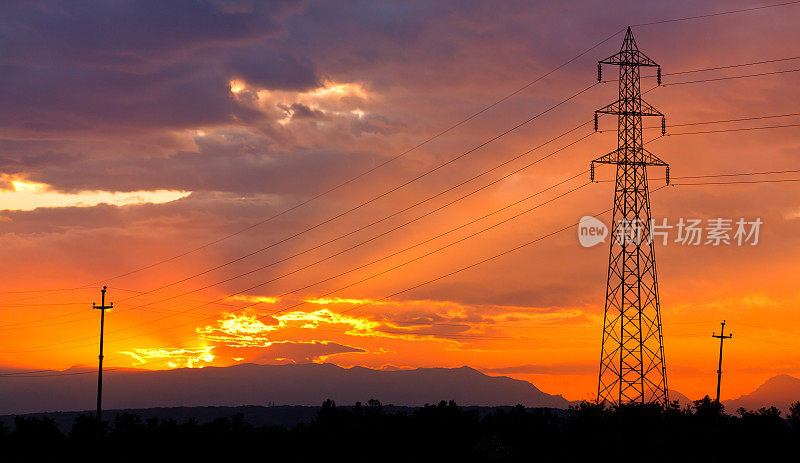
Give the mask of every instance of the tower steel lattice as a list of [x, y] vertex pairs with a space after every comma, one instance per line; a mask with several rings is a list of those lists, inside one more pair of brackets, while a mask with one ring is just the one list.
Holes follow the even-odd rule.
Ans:
[[619, 52], [598, 63], [598, 81], [602, 76], [602, 64], [619, 66], [619, 99], [595, 112], [595, 131], [598, 125], [598, 114], [618, 115], [618, 149], [591, 162], [591, 176], [593, 181], [595, 164], [616, 164], [616, 182], [613, 209], [613, 232], [610, 248], [597, 401], [617, 406], [632, 403], [668, 403], [668, 394], [655, 256], [651, 231], [651, 215], [646, 166], [665, 166], [667, 180], [669, 184], [669, 166], [643, 147], [642, 116], [657, 116], [662, 118], [662, 136], [665, 131], [665, 119], [663, 114], [641, 99], [640, 67], [657, 67], [658, 85], [662, 79], [660, 66], [638, 50], [632, 31], [629, 26]]

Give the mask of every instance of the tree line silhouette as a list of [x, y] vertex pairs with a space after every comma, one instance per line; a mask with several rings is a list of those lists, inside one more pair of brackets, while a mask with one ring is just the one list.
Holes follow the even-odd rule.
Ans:
[[620, 461], [696, 462], [703, 461], [749, 461], [797, 458], [800, 447], [800, 401], [794, 404], [785, 418], [775, 406], [754, 411], [739, 409], [736, 415], [725, 414], [722, 406], [707, 397], [682, 409], [675, 403], [667, 407], [652, 405], [631, 405], [615, 409], [585, 402], [566, 411], [517, 407], [494, 410], [487, 414], [461, 408], [453, 401], [429, 404], [409, 412], [389, 413], [378, 400], [338, 408], [331, 399], [324, 402], [313, 420], [289, 428], [282, 426], [253, 426], [240, 414], [200, 424], [195, 418], [179, 423], [172, 419], [142, 419], [138, 414], [120, 413], [110, 422], [103, 422], [100, 429], [92, 415], [78, 415], [69, 433], [62, 433], [52, 418], [16, 416], [13, 427], [0, 426], [0, 461], [86, 461], [127, 462], [219, 462], [243, 459], [262, 462], [348, 461], [353, 462], [385, 462], [457, 461], [504, 462], [541, 461], [559, 462]]

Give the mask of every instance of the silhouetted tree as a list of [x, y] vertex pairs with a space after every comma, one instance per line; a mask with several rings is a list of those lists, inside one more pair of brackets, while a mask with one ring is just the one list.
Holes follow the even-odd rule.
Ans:
[[790, 407], [790, 412], [788, 416], [788, 419], [791, 425], [798, 430], [800, 430], [800, 401], [793, 403]]
[[[253, 426], [242, 413], [201, 423], [194, 417], [183, 422], [153, 418], [144, 420], [136, 414], [122, 413], [115, 416], [103, 441], [103, 462], [175, 462], [266, 461], [299, 462], [311, 461], [386, 462], [519, 462], [542, 461], [574, 462], [599, 461], [634, 461], [677, 462], [738, 461], [776, 461], [795, 452], [800, 442], [800, 402], [793, 404], [786, 419], [776, 407], [766, 407], [756, 411], [740, 410], [736, 416], [726, 415], [720, 405], [706, 397], [681, 410], [675, 403], [665, 407], [654, 405], [628, 405], [614, 408], [585, 402], [564, 411], [545, 409], [527, 409], [521, 405], [491, 409], [463, 408], [448, 400], [416, 408], [411, 412], [397, 411], [375, 399], [349, 407], [325, 400], [313, 420], [288, 429], [280, 426]], [[3, 462], [41, 461], [48, 462], [88, 461], [94, 457], [96, 422], [91, 415], [78, 415], [69, 434], [64, 436], [51, 418], [16, 417], [13, 430], [0, 426]]]

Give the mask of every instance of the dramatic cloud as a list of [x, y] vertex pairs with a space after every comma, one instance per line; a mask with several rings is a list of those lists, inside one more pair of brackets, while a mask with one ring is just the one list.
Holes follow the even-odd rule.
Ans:
[[362, 353], [367, 351], [362, 349], [325, 341], [299, 342], [284, 341], [273, 344], [262, 350], [252, 361], [259, 363], [267, 363], [284, 362], [289, 361], [293, 363], [300, 363], [323, 362], [333, 355], [345, 353]]

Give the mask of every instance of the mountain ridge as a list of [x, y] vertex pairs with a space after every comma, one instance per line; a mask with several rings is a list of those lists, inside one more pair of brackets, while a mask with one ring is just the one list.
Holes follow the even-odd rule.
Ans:
[[779, 374], [768, 379], [749, 394], [745, 394], [735, 399], [722, 401], [726, 409], [730, 413], [734, 413], [740, 408], [744, 408], [748, 410], [756, 410], [760, 408], [774, 406], [787, 414], [790, 406], [795, 402], [800, 401], [800, 379], [787, 374]]
[[[386, 404], [418, 406], [443, 400], [454, 400], [461, 405], [496, 406], [523, 404], [527, 407], [568, 408], [569, 403], [564, 397], [545, 393], [529, 382], [502, 376], [489, 376], [470, 367], [379, 370], [362, 367], [344, 368], [331, 363], [313, 364], [262, 365], [249, 363], [223, 367], [207, 367], [200, 369], [149, 370], [104, 370], [104, 409], [135, 409], [165, 407], [265, 405], [269, 404], [317, 406], [329, 398], [341, 404], [350, 404], [375, 398]], [[33, 413], [52, 411], [73, 411], [91, 409], [95, 399], [97, 381], [93, 374], [43, 377], [19, 377], [0, 382], [0, 414]]]
[[[462, 406], [512, 406], [519, 403], [527, 407], [541, 407], [565, 409], [581, 401], [567, 401], [562, 395], [545, 393], [530, 382], [503, 376], [490, 376], [469, 366], [453, 367], [373, 369], [361, 366], [343, 367], [330, 363], [316, 363], [273, 365], [245, 363], [224, 367], [205, 367], [201, 369], [146, 370], [127, 368], [104, 370], [104, 409], [138, 409], [168, 407], [223, 407], [277, 405], [317, 406], [329, 398], [344, 406], [374, 398], [386, 404], [415, 407], [444, 400], [454, 400]], [[4, 376], [0, 384], [0, 414], [37, 413], [55, 411], [76, 411], [92, 409], [96, 399], [96, 377], [90, 367], [81, 364], [62, 371], [40, 371], [41, 377], [15, 369], [18, 375]], [[723, 402], [728, 413], [734, 413], [741, 407], [751, 410], [774, 405], [786, 413], [790, 405], [800, 399], [800, 379], [787, 375], [776, 375], [766, 381], [752, 392]], [[686, 406], [689, 399], [672, 389], [670, 396]]]

